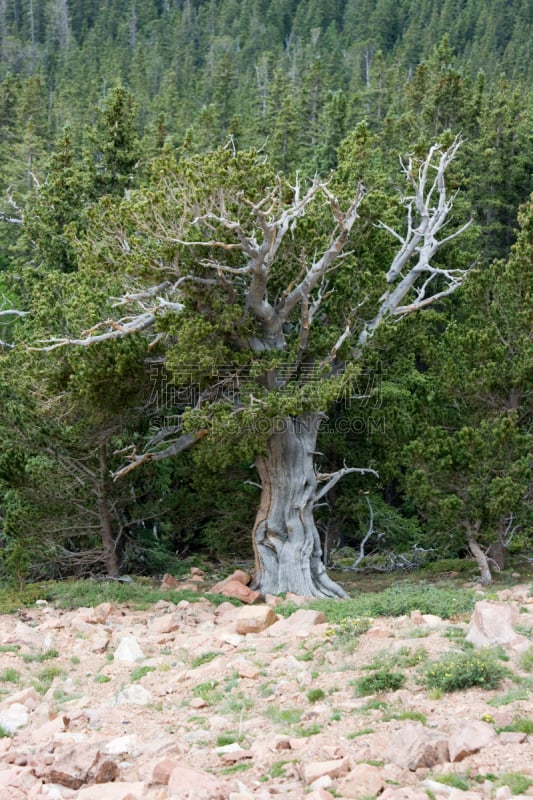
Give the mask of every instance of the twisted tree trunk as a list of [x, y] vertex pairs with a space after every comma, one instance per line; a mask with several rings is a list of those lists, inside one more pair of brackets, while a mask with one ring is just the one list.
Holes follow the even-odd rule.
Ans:
[[313, 515], [317, 492], [317, 481], [313, 462], [319, 425], [323, 414], [309, 413], [301, 416], [284, 418], [278, 430], [269, 437], [267, 454], [256, 458], [256, 466], [262, 482], [261, 500], [254, 527], [253, 536], [256, 566], [254, 585], [263, 595], [293, 592], [308, 597], [346, 597], [344, 590], [328, 577], [323, 561], [320, 540]]

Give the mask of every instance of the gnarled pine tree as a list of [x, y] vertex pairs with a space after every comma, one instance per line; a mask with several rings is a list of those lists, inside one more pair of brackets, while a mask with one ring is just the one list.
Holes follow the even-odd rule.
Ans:
[[126, 315], [98, 323], [79, 338], [67, 337], [48, 341], [43, 348], [49, 351], [67, 344], [83, 347], [133, 334], [147, 335], [153, 359], [161, 358], [177, 384], [183, 386], [186, 372], [198, 390], [176, 426], [167, 424], [155, 432], [143, 453], [132, 449], [117, 477], [149, 461], [170, 457], [195, 444], [223, 464], [231, 447], [248, 457], [253, 455], [261, 484], [261, 499], [253, 532], [256, 561], [254, 584], [263, 593], [295, 592], [308, 596], [344, 596], [344, 591], [326, 573], [312, 509], [345, 473], [373, 471], [345, 466], [330, 475], [315, 471], [316, 439], [325, 408], [348, 386], [377, 328], [449, 295], [463, 282], [467, 270], [434, 259], [441, 247], [460, 235], [469, 226], [452, 227], [451, 218], [454, 196], [447, 193], [445, 175], [461, 144], [458, 138], [447, 146], [434, 145], [425, 158], [409, 157], [402, 165], [409, 190], [383, 223], [376, 224], [397, 243], [385, 274], [376, 274], [375, 265], [359, 264], [350, 250], [364, 234], [360, 216], [369, 214], [362, 183], [346, 202], [347, 188], [315, 178], [306, 189], [273, 173], [257, 154], [237, 154], [226, 150], [161, 166], [150, 189], [131, 193], [117, 205], [105, 203], [94, 216], [88, 240], [80, 246], [81, 273], [124, 275], [125, 294], [115, 300], [115, 308], [126, 308]]

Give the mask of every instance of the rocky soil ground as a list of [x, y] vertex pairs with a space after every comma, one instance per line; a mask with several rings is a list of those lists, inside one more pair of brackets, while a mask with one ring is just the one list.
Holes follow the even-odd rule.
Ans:
[[[105, 604], [73, 611], [56, 610], [43, 602], [0, 620], [0, 800], [268, 800], [279, 797], [286, 800], [381, 797], [385, 800], [473, 800], [533, 796], [533, 734], [509, 729], [518, 718], [533, 723], [533, 707], [522, 653], [532, 650], [527, 628], [533, 629], [533, 599], [527, 586], [501, 591], [496, 602], [482, 602], [472, 620], [451, 621], [414, 611], [410, 616], [371, 620], [367, 631], [356, 637], [324, 623], [319, 613], [302, 608], [288, 619], [276, 621], [275, 609], [265, 604], [242, 605], [160, 601], [147, 612]], [[486, 638], [505, 649], [508, 669], [523, 679], [520, 685], [507, 676], [497, 690], [476, 688], [444, 694], [428, 691], [421, 678], [423, 663], [450, 651], [458, 652], [468, 631], [476, 646]], [[379, 663], [396, 666], [408, 679], [401, 689], [358, 697], [353, 683]], [[520, 610], [520, 635], [512, 626]]]

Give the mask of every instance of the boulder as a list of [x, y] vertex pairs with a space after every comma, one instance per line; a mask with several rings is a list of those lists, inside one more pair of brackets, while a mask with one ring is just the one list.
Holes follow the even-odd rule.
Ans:
[[451, 762], [457, 762], [462, 760], [473, 753], [477, 752], [489, 744], [492, 740], [496, 739], [496, 733], [488, 723], [478, 720], [466, 721], [455, 728], [452, 732], [448, 740], [449, 753]]
[[209, 593], [222, 593], [222, 589], [231, 581], [236, 581], [246, 586], [251, 582], [251, 576], [243, 570], [235, 570], [233, 573], [221, 581], [217, 582], [209, 591]]
[[177, 800], [223, 800], [225, 795], [221, 782], [214, 776], [199, 770], [183, 765], [178, 765], [171, 773], [168, 783], [168, 795]]
[[337, 788], [340, 794], [345, 797], [354, 798], [372, 797], [377, 795], [384, 789], [384, 779], [382, 770], [375, 766], [366, 763], [362, 763], [355, 766], [350, 772], [342, 781], [338, 783]]
[[85, 743], [72, 747], [56, 748], [52, 763], [38, 763], [34, 769], [36, 777], [42, 779], [44, 783], [56, 783], [72, 789], [80, 789], [84, 784], [97, 783], [104, 783], [114, 781], [119, 775], [118, 765], [110, 758], [102, 754], [98, 746]]
[[219, 593], [225, 596], [237, 599], [244, 603], [251, 604], [255, 603], [260, 598], [260, 592], [251, 590], [249, 587], [237, 580], [230, 580], [219, 591]]
[[512, 626], [520, 622], [520, 616], [517, 608], [504, 602], [488, 601], [480, 601], [476, 603], [466, 639], [477, 648], [496, 645], [521, 646], [530, 646], [527, 638], [516, 633]]
[[236, 618], [236, 633], [243, 635], [261, 632], [265, 630], [277, 622], [278, 617], [272, 609], [265, 604], [260, 606], [251, 606], [240, 608], [237, 613]]
[[449, 761], [449, 750], [447, 737], [438, 731], [428, 729], [420, 723], [403, 726], [401, 730], [392, 740], [386, 757], [389, 761], [413, 772], [422, 767], [431, 768], [437, 764]]

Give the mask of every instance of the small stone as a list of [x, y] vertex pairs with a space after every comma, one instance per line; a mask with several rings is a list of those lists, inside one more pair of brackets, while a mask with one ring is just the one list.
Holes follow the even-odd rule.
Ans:
[[132, 684], [121, 691], [118, 695], [116, 701], [118, 705], [126, 704], [146, 706], [151, 704], [153, 701], [153, 697], [150, 691], [138, 684]]
[[117, 662], [132, 663], [145, 658], [144, 654], [139, 645], [137, 639], [133, 636], [125, 636], [119, 643], [114, 654], [114, 661]]
[[160, 590], [173, 590], [177, 588], [179, 584], [177, 580], [170, 574], [166, 573], [163, 577], [160, 586]]
[[12, 734], [20, 728], [24, 727], [28, 724], [29, 718], [28, 712], [25, 706], [20, 703], [12, 703], [6, 708], [0, 711], [0, 727], [4, 729], [8, 733]]
[[225, 584], [219, 591], [219, 593], [225, 596], [237, 599], [250, 605], [256, 602], [260, 596], [260, 592], [249, 589], [248, 586], [237, 580], [232, 580]]
[[522, 732], [506, 731], [502, 731], [499, 735], [500, 743], [510, 745], [524, 743], [528, 738], [527, 734]]
[[145, 786], [144, 782], [114, 782], [112, 783], [101, 783], [85, 787], [79, 791], [76, 800], [141, 800], [145, 795]]
[[151, 777], [151, 781], [153, 784], [164, 785], [166, 786], [174, 769], [179, 766], [179, 762], [171, 758], [165, 758], [156, 763], [153, 768]]
[[231, 581], [236, 581], [246, 586], [250, 583], [251, 577], [248, 573], [242, 570], [235, 570], [231, 575], [215, 584], [209, 591], [211, 593], [222, 593], [222, 589]]
[[130, 734], [110, 740], [102, 747], [102, 752], [108, 755], [125, 755], [125, 754], [137, 757], [143, 750], [138, 737], [136, 734]]
[[254, 665], [248, 663], [244, 661], [239, 661], [236, 665], [237, 670], [240, 678], [249, 679], [254, 679], [258, 678], [261, 674], [259, 668]]
[[328, 761], [315, 761], [305, 764], [303, 768], [304, 783], [311, 784], [322, 776], [327, 775], [331, 778], [337, 778], [349, 771], [349, 762], [347, 758], [341, 758]]

